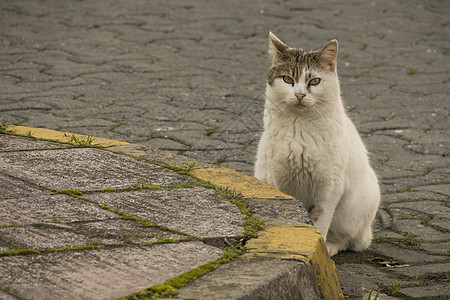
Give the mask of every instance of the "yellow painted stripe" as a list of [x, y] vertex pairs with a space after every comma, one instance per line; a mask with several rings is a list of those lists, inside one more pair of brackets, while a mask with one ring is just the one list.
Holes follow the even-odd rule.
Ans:
[[249, 176], [227, 168], [204, 168], [200, 169], [195, 169], [190, 171], [191, 174], [205, 181], [208, 181], [216, 185], [221, 186], [242, 194], [246, 198], [292, 199], [294, 198], [281, 192], [267, 184], [262, 182], [254, 177]]
[[258, 233], [258, 238], [250, 239], [245, 246], [249, 250], [248, 257], [268, 257], [292, 260], [308, 261], [313, 268], [317, 283], [325, 299], [342, 299], [343, 295], [340, 286], [337, 271], [334, 263], [330, 258], [324, 241], [319, 231], [311, 226], [306, 225], [304, 226], [281, 226], [269, 227]]
[[[56, 141], [65, 143], [69, 143], [73, 135], [78, 139], [85, 140], [90, 136], [84, 135], [76, 134], [40, 128], [27, 127], [23, 126], [8, 126], [7, 129], [8, 131], [12, 131], [13, 133], [18, 135], [27, 136], [31, 133], [31, 136], [36, 138]], [[106, 147], [125, 145], [127, 145], [130, 143], [113, 140], [103, 138], [93, 137], [94, 139], [91, 145], [93, 146]]]

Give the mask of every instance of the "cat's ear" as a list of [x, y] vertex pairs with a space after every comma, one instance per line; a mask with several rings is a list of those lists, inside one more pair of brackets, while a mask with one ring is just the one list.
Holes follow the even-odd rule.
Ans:
[[338, 51], [338, 42], [336, 39], [332, 39], [334, 40], [331, 40], [320, 50], [316, 56], [320, 63], [325, 67], [334, 72], [336, 69], [336, 62]]
[[284, 54], [285, 52], [289, 47], [286, 45], [271, 32], [269, 32], [269, 54], [271, 54], [273, 58], [273, 63], [277, 62], [278, 61], [283, 60]]

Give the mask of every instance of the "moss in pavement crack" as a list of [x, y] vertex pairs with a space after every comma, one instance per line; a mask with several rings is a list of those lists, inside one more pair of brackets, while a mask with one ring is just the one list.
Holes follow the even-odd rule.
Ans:
[[178, 294], [178, 290], [190, 282], [207, 273], [214, 270], [218, 267], [223, 264], [228, 263], [233, 259], [245, 252], [245, 248], [235, 247], [223, 248], [223, 256], [214, 262], [203, 265], [197, 268], [182, 274], [172, 279], [167, 281], [163, 284], [153, 286], [147, 289], [136, 294], [125, 297], [119, 299], [124, 300], [139, 300], [152, 299], [160, 297], [164, 297]]

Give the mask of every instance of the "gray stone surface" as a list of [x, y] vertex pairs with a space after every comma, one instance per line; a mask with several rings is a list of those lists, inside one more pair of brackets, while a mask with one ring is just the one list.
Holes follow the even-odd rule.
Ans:
[[302, 262], [284, 260], [262, 259], [251, 259], [239, 258], [228, 264], [220, 266], [216, 271], [206, 274], [191, 284], [181, 289], [176, 297], [180, 299], [284, 299], [302, 299], [307, 300], [321, 299], [320, 294], [317, 290], [317, 286], [312, 272], [308, 271], [311, 266]]
[[56, 142], [42, 141], [32, 139], [23, 137], [16, 137], [8, 135], [0, 135], [0, 151], [16, 150], [21, 149], [41, 149], [54, 148], [58, 148], [71, 147], [67, 144], [61, 144]]
[[67, 190], [71, 189], [82, 191], [109, 189], [123, 189], [135, 187], [139, 180], [145, 179], [148, 186], [169, 186], [181, 183], [195, 183], [193, 179], [187, 176], [180, 175], [172, 171], [159, 166], [137, 161], [132, 158], [92, 148], [74, 148], [72, 149], [11, 152], [0, 153], [0, 171], [12, 176], [46, 187], [61, 190]]
[[11, 197], [8, 199], [0, 199], [0, 203], [2, 207], [0, 214], [0, 225], [28, 225], [38, 223], [61, 223], [100, 220], [104, 220], [119, 217], [115, 213], [100, 208], [85, 201], [61, 194], [57, 195], [50, 195], [49, 192], [26, 197]]
[[[380, 231], [386, 239], [382, 244], [362, 253], [340, 254], [335, 259], [339, 264], [355, 262], [365, 267], [370, 259], [392, 255], [401, 260], [415, 260], [416, 266], [426, 265], [429, 257], [437, 253], [448, 255], [448, 241], [442, 240], [449, 233], [432, 226], [448, 230], [448, 215], [440, 214], [434, 207], [448, 209], [449, 186], [449, 118], [448, 83], [450, 79], [448, 1], [417, 0], [343, 1], [337, 3], [321, 0], [310, 2], [286, 1], [215, 1], [193, 0], [155, 1], [135, 0], [120, 2], [108, 0], [70, 2], [54, 0], [41, 1], [20, 0], [0, 2], [0, 122], [47, 128], [127, 141], [155, 147], [205, 162], [233, 168], [251, 174], [258, 140], [261, 132], [265, 79], [270, 62], [267, 58], [267, 32], [271, 30], [290, 45], [306, 48], [320, 48], [328, 39], [337, 38], [340, 44], [338, 70], [346, 107], [366, 142], [383, 191], [383, 209], [387, 216]], [[424, 279], [429, 286], [407, 287], [412, 291], [405, 298], [449, 298], [442, 282]], [[441, 242], [414, 244], [415, 250], [397, 247], [408, 236], [438, 236]], [[358, 281], [358, 274], [342, 282], [343, 287], [354, 286], [353, 280]], [[363, 290], [359, 289], [347, 295], [353, 298], [362, 298]], [[418, 228], [418, 221], [431, 217], [427, 227]], [[177, 158], [170, 161], [176, 164], [186, 162]], [[0, 183], [0, 192], [7, 190]], [[417, 219], [405, 222], [404, 217]], [[383, 294], [392, 295], [387, 288]]]
[[128, 247], [101, 249], [88, 251], [69, 251], [36, 255], [0, 257], [0, 265], [2, 270], [1, 287], [12, 293], [27, 299], [113, 299], [126, 296], [143, 290], [150, 286], [164, 283], [165, 281], [204, 264], [217, 259], [222, 255], [222, 250], [204, 244], [200, 242], [189, 242], [185, 243], [157, 245], [150, 247]]
[[[42, 149], [40, 141], [27, 141], [22, 137], [11, 136], [3, 140], [16, 146], [0, 152], [0, 271], [0, 299], [113, 299], [134, 294], [221, 258], [223, 254], [221, 247], [230, 246], [230, 241], [236, 244], [243, 238], [245, 217], [237, 206], [225, 197], [217, 194], [215, 189], [202, 187], [200, 183], [187, 175], [181, 175], [171, 169], [138, 160], [128, 156], [94, 148]], [[55, 193], [51, 190], [57, 188], [65, 191]]]
[[118, 193], [95, 193], [83, 196], [87, 199], [95, 202], [138, 217], [191, 235], [203, 239], [234, 237], [242, 236], [243, 232], [244, 217], [241, 213], [237, 206], [217, 195], [214, 190], [198, 187], [193, 188], [179, 189], [134, 191]]
[[401, 293], [411, 299], [414, 299], [447, 300], [450, 294], [450, 283], [446, 282], [442, 283], [428, 286], [408, 287], [401, 289]]

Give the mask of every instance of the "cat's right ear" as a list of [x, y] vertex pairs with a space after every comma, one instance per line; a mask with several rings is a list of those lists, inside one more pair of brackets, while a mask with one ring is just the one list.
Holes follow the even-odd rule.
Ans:
[[271, 32], [269, 32], [269, 55], [270, 53], [273, 59], [273, 63], [275, 63], [281, 60], [284, 60], [284, 54], [285, 52], [289, 47], [286, 45]]

